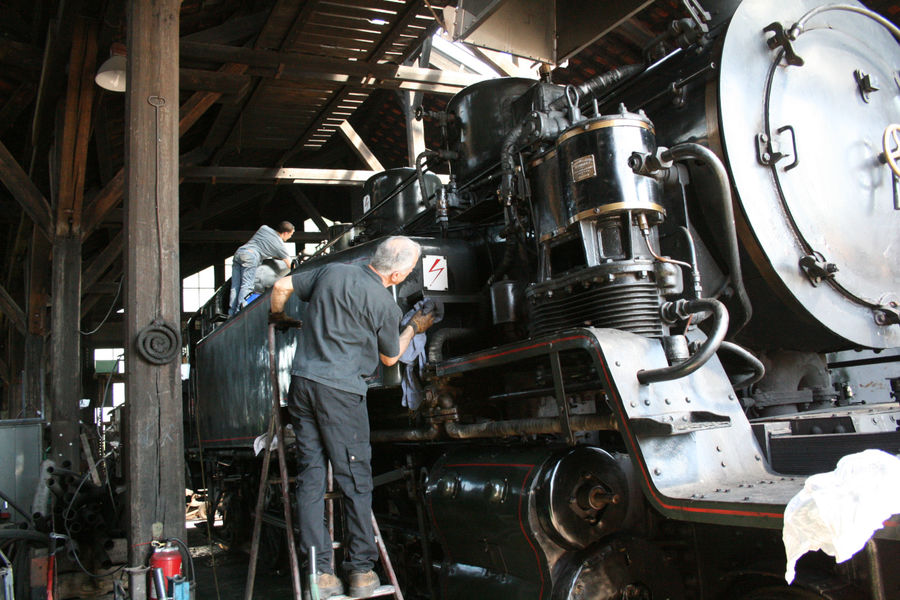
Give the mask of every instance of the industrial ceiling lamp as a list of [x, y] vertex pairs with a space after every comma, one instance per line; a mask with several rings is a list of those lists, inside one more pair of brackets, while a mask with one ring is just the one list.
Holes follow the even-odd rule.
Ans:
[[110, 56], [100, 67], [95, 77], [96, 84], [105, 89], [116, 92], [124, 92], [126, 89], [126, 49], [124, 45], [120, 43], [113, 43], [110, 48]]

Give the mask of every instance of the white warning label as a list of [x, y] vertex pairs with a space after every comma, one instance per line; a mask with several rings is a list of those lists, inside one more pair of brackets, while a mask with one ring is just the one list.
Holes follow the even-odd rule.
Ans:
[[447, 259], [443, 256], [433, 255], [425, 255], [423, 258], [423, 270], [424, 288], [429, 290], [440, 291], [446, 291], [448, 287]]

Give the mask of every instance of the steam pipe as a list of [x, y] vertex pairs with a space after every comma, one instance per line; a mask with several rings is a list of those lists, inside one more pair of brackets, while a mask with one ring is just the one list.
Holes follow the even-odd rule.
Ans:
[[428, 428], [415, 429], [379, 430], [371, 431], [370, 436], [370, 441], [374, 443], [381, 442], [405, 442], [431, 441], [438, 438], [440, 431], [436, 424]]
[[739, 255], [737, 234], [732, 200], [731, 187], [725, 167], [719, 158], [708, 148], [696, 143], [680, 143], [661, 153], [661, 158], [665, 161], [682, 161], [686, 159], [699, 160], [705, 164], [713, 171], [719, 192], [718, 197], [721, 201], [721, 212], [723, 224], [726, 230], [726, 258], [732, 282], [742, 310], [741, 319], [735, 325], [730, 333], [734, 335], [742, 329], [749, 321], [752, 315], [752, 307], [744, 285]]
[[[559, 418], [553, 417], [544, 417], [502, 421], [490, 421], [482, 423], [468, 424], [462, 424], [455, 422], [445, 422], [445, 430], [448, 436], [455, 439], [463, 439], [501, 437], [542, 434], [562, 433], [562, 426]], [[597, 415], [571, 415], [569, 419], [570, 431], [616, 430], [616, 420], [610, 415], [603, 416]]]
[[714, 299], [700, 299], [696, 300], [681, 300], [664, 304], [661, 310], [665, 317], [677, 316], [682, 317], [707, 311], [711, 311], [713, 315], [713, 327], [707, 338], [696, 352], [691, 357], [684, 361], [671, 366], [657, 369], [638, 371], [637, 378], [641, 384], [646, 384], [677, 379], [688, 375], [694, 372], [704, 365], [716, 352], [724, 339], [728, 326], [729, 319], [727, 311], [722, 303]]
[[737, 356], [750, 365], [754, 373], [737, 382], [732, 383], [733, 387], [738, 388], [742, 388], [747, 387], [759, 381], [764, 377], [766, 372], [764, 364], [754, 355], [746, 349], [739, 345], [728, 341], [723, 341], [720, 345], [719, 350], [723, 350], [731, 353]]
[[[461, 424], [457, 422], [447, 422], [443, 424], [443, 430], [447, 437], [454, 439], [466, 439], [504, 437], [519, 435], [532, 435], [562, 433], [562, 427], [559, 417], [544, 417], [468, 424]], [[441, 427], [435, 424], [430, 427], [417, 429], [372, 431], [370, 439], [374, 442], [431, 441], [441, 438]], [[569, 417], [570, 431], [616, 430], [617, 426], [614, 418], [610, 415], [573, 415]]]
[[438, 156], [438, 152], [431, 150], [425, 150], [416, 157], [415, 163], [416, 174], [423, 202], [428, 206], [429, 205], [428, 198], [424, 177], [424, 167], [423, 165], [424, 161], [431, 157]]
[[[632, 65], [627, 65], [601, 74], [584, 82], [576, 87], [579, 97], [583, 99], [604, 92], [621, 81], [639, 73], [644, 69], [643, 65], [636, 64]], [[550, 103], [549, 107], [552, 109], [561, 109], [565, 107], [567, 103], [567, 98], [563, 96]]]
[[504, 139], [501, 152], [501, 167], [503, 175], [502, 188], [503, 194], [507, 199], [511, 198], [513, 191], [513, 177], [515, 170], [515, 160], [514, 155], [520, 139], [524, 133], [527, 120], [523, 120], [514, 127], [507, 135]]
[[446, 341], [465, 338], [477, 335], [478, 330], [474, 328], [451, 328], [442, 328], [436, 331], [429, 337], [426, 349], [428, 362], [435, 363], [443, 361], [443, 346]]

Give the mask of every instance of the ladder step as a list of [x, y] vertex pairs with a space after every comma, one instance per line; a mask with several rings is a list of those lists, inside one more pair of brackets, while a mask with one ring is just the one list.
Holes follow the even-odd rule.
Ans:
[[375, 590], [370, 596], [359, 597], [343, 595], [337, 596], [331, 596], [329, 600], [358, 600], [362, 598], [371, 598], [390, 595], [394, 594], [394, 587], [391, 585], [382, 585]]

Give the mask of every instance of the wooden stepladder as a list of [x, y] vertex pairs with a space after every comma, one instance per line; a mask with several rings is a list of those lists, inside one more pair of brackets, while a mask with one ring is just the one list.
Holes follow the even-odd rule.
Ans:
[[[377, 521], [373, 512], [371, 516], [376, 545], [379, 556], [390, 584], [378, 586], [371, 595], [360, 598], [372, 598], [393, 595], [396, 600], [403, 600], [403, 596], [401, 591], [381, 534]], [[341, 492], [334, 490], [332, 467], [329, 460], [327, 470], [327, 479], [326, 506], [327, 525], [330, 538], [334, 541], [334, 501], [342, 498]], [[340, 595], [342, 596], [333, 596], [331, 600], [351, 600], [352, 596]], [[342, 547], [341, 542], [332, 542], [333, 549], [338, 549]], [[325, 600], [323, 597], [318, 600]]]
[[272, 388], [272, 413], [270, 417], [261, 472], [251, 544], [250, 561], [245, 589], [244, 600], [252, 600], [262, 521], [266, 488], [269, 482], [268, 477], [273, 435], [276, 435], [276, 449], [278, 456], [282, 500], [288, 548], [289, 552], [294, 600], [301, 600], [300, 570], [294, 538], [291, 511], [289, 480], [287, 473], [283, 429], [280, 416], [280, 391], [275, 350], [275, 324], [270, 324], [268, 328], [268, 347], [270, 380]]
[[[262, 521], [266, 488], [269, 483], [268, 475], [272, 450], [272, 440], [275, 435], [279, 466], [279, 479], [276, 481], [280, 484], [290, 562], [293, 594], [294, 600], [301, 600], [300, 568], [295, 544], [291, 513], [290, 482], [287, 472], [283, 430], [280, 414], [280, 390], [275, 349], [275, 325], [270, 323], [268, 331], [269, 372], [273, 398], [272, 413], [269, 422], [259, 486], [251, 544], [249, 569], [245, 589], [244, 600], [252, 600]], [[389, 579], [390, 585], [382, 585], [368, 598], [392, 595], [398, 600], [404, 600], [376, 520], [373, 512], [372, 522], [380, 560]], [[334, 491], [331, 465], [329, 461], [328, 468], [328, 489], [326, 500], [329, 532], [333, 540], [333, 520], [334, 516], [333, 501], [341, 497], [340, 492]], [[333, 599], [349, 600], [351, 596], [338, 596]], [[317, 589], [312, 590], [314, 600], [318, 598]], [[341, 548], [341, 543], [333, 543], [333, 548]]]

